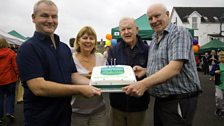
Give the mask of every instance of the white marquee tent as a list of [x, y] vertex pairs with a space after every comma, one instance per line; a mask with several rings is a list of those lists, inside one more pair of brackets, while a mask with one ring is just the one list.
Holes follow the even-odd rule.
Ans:
[[20, 45], [26, 40], [23, 40], [14, 36], [11, 35], [1, 30], [0, 31], [0, 38], [2, 38], [6, 39], [6, 41], [10, 44]]

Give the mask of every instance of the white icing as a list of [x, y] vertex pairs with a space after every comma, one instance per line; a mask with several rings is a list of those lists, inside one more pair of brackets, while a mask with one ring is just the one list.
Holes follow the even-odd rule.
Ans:
[[[136, 82], [136, 78], [132, 68], [131, 66], [123, 65], [118, 65], [114, 66], [97, 66], [93, 68], [90, 84], [94, 86], [95, 85], [126, 85], [130, 84], [134, 82]], [[109, 68], [110, 70], [110, 67], [122, 67], [124, 69], [124, 73], [123, 73], [116, 75], [105, 75], [101, 74], [101, 70], [102, 68], [106, 69], [104, 68]]]

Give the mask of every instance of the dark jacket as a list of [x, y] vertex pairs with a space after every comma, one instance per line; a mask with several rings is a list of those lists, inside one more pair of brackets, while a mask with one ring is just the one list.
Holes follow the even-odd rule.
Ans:
[[215, 76], [215, 85], [220, 85], [221, 83], [220, 78], [220, 74], [214, 72], [217, 70], [221, 70], [220, 69], [218, 61], [217, 63], [213, 65], [211, 70], [210, 73], [211, 76]]
[[211, 63], [213, 62], [211, 61], [214, 61], [216, 64], [218, 61], [218, 56], [216, 55], [214, 55], [214, 59], [212, 59], [212, 55], [209, 55], [208, 60], [209, 58], [209, 65], [215, 65]]
[[[108, 59], [108, 63], [111, 64], [111, 59], [115, 59], [116, 57], [116, 65], [129, 65], [133, 67], [133, 66], [138, 65], [143, 67], [147, 67], [148, 51], [148, 45], [146, 44], [138, 37], [138, 41], [134, 48], [132, 50], [122, 39], [119, 43], [109, 50]], [[148, 107], [149, 101], [149, 97], [150, 99], [148, 92], [145, 92], [143, 96], [139, 97], [135, 97], [129, 96], [124, 93], [111, 93], [110, 96], [110, 103], [112, 107], [117, 109], [121, 111], [130, 112], [134, 112], [146, 110]]]

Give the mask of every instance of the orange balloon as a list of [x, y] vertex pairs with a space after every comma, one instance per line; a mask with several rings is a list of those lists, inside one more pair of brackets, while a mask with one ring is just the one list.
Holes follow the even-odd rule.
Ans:
[[192, 46], [194, 53], [197, 53], [199, 51], [199, 47], [197, 45], [193, 45], [193, 48]]
[[111, 40], [112, 39], [112, 35], [110, 34], [106, 34], [106, 39]]
[[200, 45], [195, 45], [199, 47], [197, 48], [200, 49]]

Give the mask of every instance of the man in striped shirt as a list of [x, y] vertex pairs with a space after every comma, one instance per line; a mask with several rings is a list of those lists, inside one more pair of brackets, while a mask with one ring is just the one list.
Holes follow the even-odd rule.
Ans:
[[191, 126], [196, 109], [198, 96], [201, 92], [201, 88], [198, 75], [197, 73], [195, 60], [193, 51], [192, 50], [192, 38], [189, 32], [185, 28], [176, 26], [170, 22], [169, 17], [169, 12], [164, 5], [160, 4], [153, 4], [148, 8], [147, 13], [149, 23], [155, 32], [152, 39], [149, 49], [148, 62], [147, 69], [137, 66], [134, 67], [135, 72], [138, 77], [142, 76], [146, 74], [148, 77], [142, 80], [123, 88], [126, 93], [133, 96], [141, 96], [147, 89], [151, 95], [155, 97], [154, 114], [154, 126]]

